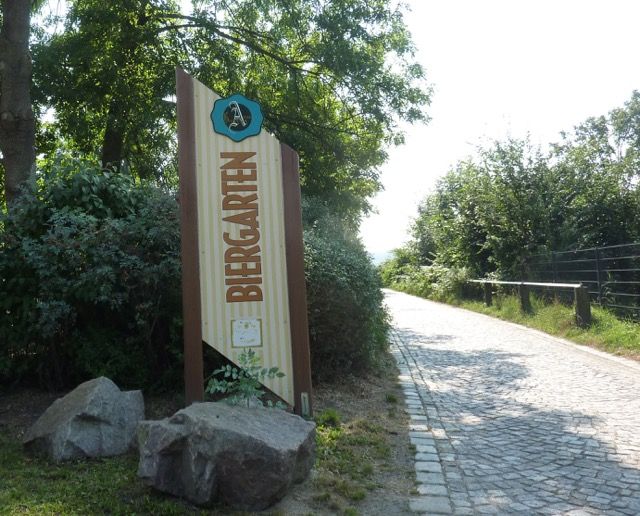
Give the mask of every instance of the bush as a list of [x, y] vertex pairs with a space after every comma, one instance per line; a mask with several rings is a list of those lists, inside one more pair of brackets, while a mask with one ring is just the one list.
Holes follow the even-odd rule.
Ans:
[[[32, 196], [27, 196], [10, 214], [0, 215], [0, 348], [0, 385], [26, 383], [48, 388], [69, 387], [94, 376], [106, 375], [125, 387], [170, 388], [181, 382], [182, 371], [180, 238], [177, 203], [173, 197], [152, 186], [140, 184], [124, 173], [113, 173], [84, 162], [70, 161], [53, 165]], [[307, 229], [305, 233], [305, 255], [313, 374], [317, 380], [369, 369], [386, 345], [387, 322], [379, 279], [361, 243], [353, 236], [354, 230], [330, 215], [323, 203], [307, 204]]]
[[62, 388], [99, 375], [108, 376], [118, 383], [131, 387], [167, 385], [179, 378], [181, 370], [179, 225], [176, 200], [154, 187], [137, 184], [128, 175], [112, 173], [89, 163], [71, 162], [56, 165], [40, 183], [34, 196], [27, 197], [0, 222], [0, 304], [3, 316], [0, 320], [0, 380], [2, 384], [21, 382], [52, 388]]
[[468, 296], [473, 287], [468, 281], [471, 277], [469, 270], [465, 268], [444, 267], [438, 264], [427, 266], [422, 266], [406, 261], [401, 261], [396, 252], [396, 256], [380, 265], [379, 272], [385, 286], [414, 295], [443, 302], [453, 302], [458, 301]]
[[305, 240], [305, 268], [307, 291], [312, 370], [315, 380], [329, 380], [350, 373], [361, 373], [376, 365], [380, 353], [386, 349], [388, 325], [387, 315], [383, 305], [383, 296], [377, 272], [360, 241], [354, 235], [354, 231], [330, 213], [318, 207], [317, 201], [305, 200], [306, 221]]
[[392, 288], [395, 283], [402, 280], [410, 271], [416, 268], [420, 265], [417, 254], [409, 246], [398, 248], [393, 250], [393, 257], [385, 261], [379, 265], [378, 269], [383, 285], [386, 287]]

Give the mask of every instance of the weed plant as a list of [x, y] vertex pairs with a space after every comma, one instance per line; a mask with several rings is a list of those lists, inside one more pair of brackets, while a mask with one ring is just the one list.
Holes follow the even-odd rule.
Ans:
[[[285, 376], [277, 367], [266, 368], [260, 365], [260, 359], [254, 350], [250, 349], [241, 353], [239, 357], [239, 368], [228, 364], [214, 371], [208, 380], [205, 391], [209, 394], [219, 393], [225, 395], [224, 401], [232, 405], [245, 405], [250, 408], [252, 400], [262, 405], [266, 403], [262, 399], [266, 394], [262, 386], [267, 379], [281, 378]], [[281, 402], [274, 403], [267, 399], [266, 406], [284, 409], [286, 406]]]

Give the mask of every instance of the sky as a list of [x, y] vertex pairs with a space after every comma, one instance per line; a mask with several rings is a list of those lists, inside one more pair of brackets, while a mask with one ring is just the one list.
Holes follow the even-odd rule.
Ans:
[[384, 190], [371, 202], [377, 212], [364, 220], [361, 226], [361, 238], [376, 262], [409, 239], [408, 230], [419, 203], [434, 187], [438, 179], [459, 161], [475, 154], [477, 147], [508, 137], [522, 138], [529, 135], [532, 142], [543, 147], [560, 139], [559, 132], [570, 130], [590, 116], [604, 115], [629, 100], [634, 89], [640, 90], [640, 39], [638, 28], [640, 0], [407, 0], [411, 13], [405, 17], [417, 50], [416, 58], [425, 68], [428, 82], [433, 88], [432, 102], [427, 111], [432, 120], [425, 126], [400, 125], [407, 137], [404, 146], [389, 149], [389, 160], [380, 170]]

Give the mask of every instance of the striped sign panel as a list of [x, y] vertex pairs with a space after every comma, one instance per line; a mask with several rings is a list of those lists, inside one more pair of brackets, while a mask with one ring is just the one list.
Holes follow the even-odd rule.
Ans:
[[193, 99], [195, 131], [198, 239], [202, 340], [236, 363], [243, 352], [251, 348], [260, 358], [263, 367], [278, 367], [285, 377], [264, 381], [267, 387], [290, 404], [294, 404], [293, 370], [284, 222], [282, 162], [280, 141], [266, 131], [238, 142], [214, 132], [211, 113], [218, 95], [193, 78]]

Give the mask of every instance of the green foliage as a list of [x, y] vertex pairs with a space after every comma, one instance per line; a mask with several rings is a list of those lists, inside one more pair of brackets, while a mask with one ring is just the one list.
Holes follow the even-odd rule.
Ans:
[[[405, 250], [412, 253], [417, 264], [428, 265], [434, 262], [449, 267], [468, 268], [477, 278], [492, 273], [507, 279], [526, 279], [530, 273], [530, 258], [533, 254], [579, 248], [620, 244], [640, 240], [640, 219], [637, 215], [640, 197], [640, 92], [635, 92], [623, 108], [614, 110], [607, 116], [589, 119], [563, 138], [546, 156], [525, 141], [511, 140], [496, 142], [488, 148], [480, 149], [476, 158], [461, 162], [440, 180], [435, 189], [421, 204], [413, 228], [413, 240]], [[391, 265], [400, 265], [400, 259], [382, 269], [385, 284], [389, 284], [402, 272], [390, 270]]]
[[[0, 220], [0, 308], [7, 315], [0, 320], [0, 382], [28, 382], [46, 386], [66, 386], [103, 374], [126, 386], [169, 386], [179, 378], [181, 362], [179, 228], [176, 201], [157, 189], [137, 183], [128, 174], [105, 171], [93, 164], [62, 157], [47, 171], [47, 180], [40, 180], [36, 197], [26, 200]], [[305, 251], [313, 373], [316, 379], [336, 377], [347, 371], [361, 372], [373, 366], [386, 344], [387, 321], [376, 272], [350, 224], [330, 214], [324, 202], [308, 210]]]
[[421, 264], [430, 259], [448, 267], [468, 267], [478, 276], [497, 270], [506, 275], [522, 270], [529, 255], [543, 247], [549, 232], [547, 166], [541, 154], [525, 142], [511, 140], [480, 152], [479, 162], [469, 161], [461, 163], [440, 180], [434, 193], [426, 198], [420, 206], [417, 219], [413, 227], [414, 245], [418, 250], [429, 249], [430, 256], [419, 255]]
[[337, 427], [340, 427], [341, 418], [339, 413], [336, 409], [328, 408], [314, 418], [318, 426]]
[[176, 200], [157, 189], [136, 183], [127, 174], [115, 174], [88, 163], [61, 160], [39, 184], [36, 195], [23, 201], [2, 218], [0, 226], [0, 308], [4, 315], [0, 320], [0, 383], [27, 382], [49, 387], [63, 387], [100, 375], [107, 375], [120, 384], [131, 386], [161, 386], [179, 379], [180, 272], [178, 216]]
[[[123, 166], [143, 178], [175, 175], [175, 106], [164, 99], [175, 92], [174, 66], [187, 60], [187, 54], [173, 30], [166, 30], [161, 12], [176, 12], [178, 4], [170, 0], [160, 0], [152, 3], [133, 0], [115, 3], [86, 0], [70, 1], [63, 30], [43, 34], [42, 40], [33, 49], [35, 98], [41, 105], [55, 107], [56, 119], [47, 129], [56, 136], [48, 140], [40, 135], [41, 151], [50, 152], [64, 143], [86, 155], [101, 159], [104, 166], [108, 162], [117, 167]], [[54, 19], [50, 23], [59, 23], [64, 20]]]
[[305, 235], [305, 264], [312, 370], [315, 379], [332, 379], [349, 372], [360, 373], [374, 366], [381, 352], [386, 349], [388, 325], [387, 315], [383, 306], [383, 295], [380, 289], [380, 281], [367, 253], [353, 230], [347, 224], [314, 201], [305, 200], [305, 206], [311, 207], [307, 213]]
[[469, 270], [465, 268], [446, 267], [438, 264], [427, 266], [420, 266], [410, 263], [399, 266], [396, 257], [380, 265], [380, 274], [383, 279], [385, 286], [414, 295], [443, 302], [452, 302], [463, 297], [469, 289], [468, 280], [472, 278]]
[[[281, 378], [285, 376], [277, 367], [266, 368], [261, 366], [260, 359], [252, 349], [241, 352], [239, 359], [239, 369], [228, 364], [213, 371], [206, 388], [206, 392], [210, 394], [220, 393], [226, 395], [225, 401], [231, 405], [246, 404], [249, 408], [251, 401], [256, 400], [262, 402], [262, 398], [265, 394], [262, 385], [266, 379]], [[277, 406], [284, 406], [280, 402]]]
[[558, 229], [551, 246], [555, 250], [620, 244], [640, 240], [640, 220], [637, 215], [640, 204], [640, 191], [638, 180], [640, 173], [640, 92], [635, 91], [623, 108], [615, 109], [606, 116], [591, 118], [579, 125], [571, 135], [564, 134], [561, 142], [553, 146], [551, 159], [555, 162], [552, 178], [554, 186], [553, 223]]
[[[307, 0], [208, 0], [195, 2], [192, 13], [180, 13], [179, 3], [171, 0], [129, 0], [113, 3], [94, 0], [72, 0], [65, 17], [52, 22], [62, 22], [63, 30], [44, 32], [34, 48], [35, 97], [42, 109], [53, 106], [57, 116], [52, 128], [74, 148], [104, 159], [108, 153], [116, 164], [132, 170], [139, 177], [157, 176], [170, 183], [175, 173], [175, 107], [164, 99], [174, 93], [174, 66], [179, 65], [223, 96], [239, 91], [261, 102], [268, 130], [300, 152], [303, 192], [331, 200], [335, 210], [356, 218], [367, 205], [367, 197], [379, 189], [378, 168], [386, 157], [384, 145], [401, 141], [397, 121], [426, 121], [424, 110], [430, 95], [421, 66], [413, 60], [414, 47], [403, 21], [403, 9], [386, 0], [338, 0], [326, 3]], [[39, 142], [56, 143], [41, 136]]]
[[420, 258], [413, 248], [406, 246], [392, 250], [392, 257], [379, 265], [378, 269], [383, 285], [390, 288], [398, 279], [409, 274], [409, 271], [414, 269], [419, 266], [419, 262]]

